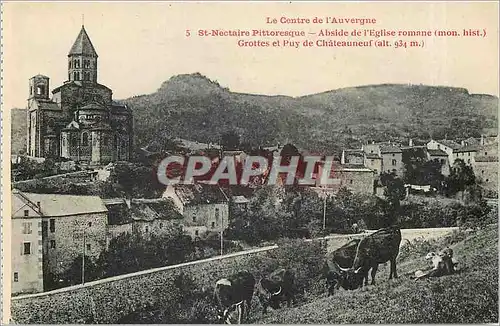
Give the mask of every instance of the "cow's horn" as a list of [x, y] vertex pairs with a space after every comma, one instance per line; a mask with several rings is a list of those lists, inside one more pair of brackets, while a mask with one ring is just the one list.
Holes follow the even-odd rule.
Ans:
[[338, 265], [339, 269], [342, 271], [346, 272], [350, 270], [350, 268], [343, 268]]
[[282, 290], [282, 287], [280, 287], [278, 291], [274, 293], [271, 294], [274, 296], [276, 296], [280, 294]]
[[363, 267], [359, 267], [359, 268], [355, 270], [355, 273], [359, 273], [359, 272], [362, 268]]

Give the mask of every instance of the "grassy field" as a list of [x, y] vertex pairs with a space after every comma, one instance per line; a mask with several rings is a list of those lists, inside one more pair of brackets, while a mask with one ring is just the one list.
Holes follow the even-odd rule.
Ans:
[[[432, 240], [416, 240], [402, 247], [398, 261], [398, 269], [399, 279], [387, 281], [390, 266], [381, 265], [376, 278], [377, 284], [353, 291], [338, 290], [331, 298], [323, 294], [297, 306], [269, 312], [265, 317], [256, 310], [251, 321], [260, 324], [268, 323], [284, 324], [381, 323], [498, 323], [498, 224], [466, 235], [456, 232], [444, 237]], [[409, 277], [417, 270], [425, 267], [427, 263], [424, 259], [425, 254], [431, 250], [439, 250], [448, 245], [453, 248], [460, 267], [457, 274], [440, 278], [416, 280]]]

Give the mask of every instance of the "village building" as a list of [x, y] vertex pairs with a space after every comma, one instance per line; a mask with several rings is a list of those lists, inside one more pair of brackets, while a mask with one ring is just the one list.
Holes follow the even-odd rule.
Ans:
[[198, 183], [186, 185], [182, 184], [168, 186], [162, 196], [165, 198], [171, 198], [181, 214], [183, 215], [182, 223], [184, 230], [194, 238], [198, 237], [202, 238], [207, 236], [211, 233], [217, 232], [218, 233], [226, 229], [229, 223], [229, 199], [221, 188], [217, 185], [212, 185], [205, 183], [198, 182]]
[[344, 149], [342, 152], [341, 160], [341, 164], [347, 164], [364, 165], [364, 155], [365, 157], [363, 150], [353, 149]]
[[[23, 207], [23, 216], [30, 217], [36, 215], [40, 222], [39, 237], [36, 243], [32, 242], [31, 252], [40, 251], [36, 264], [32, 264], [34, 261], [23, 259], [31, 265], [24, 270], [30, 269], [34, 271], [39, 269], [38, 262], [39, 257], [43, 268], [42, 276], [45, 280], [51, 276], [58, 275], [66, 271], [78, 256], [84, 255], [93, 260], [97, 259], [102, 251], [106, 249], [107, 210], [100, 198], [96, 196], [83, 196], [52, 194], [24, 193], [13, 189], [13, 201], [17, 207]], [[20, 210], [16, 209], [13, 213], [12, 219], [17, 220]], [[13, 257], [13, 264], [16, 265], [16, 257]], [[38, 226], [32, 225], [32, 231]], [[14, 226], [19, 227], [17, 221]]]
[[52, 91], [52, 99], [49, 93], [49, 77], [42, 75], [36, 75], [29, 80], [29, 90], [27, 116], [27, 152], [29, 156], [34, 157], [53, 158], [62, 157], [76, 161], [96, 165], [106, 164], [112, 161], [129, 160], [131, 156], [133, 128], [133, 121], [132, 112], [127, 106], [113, 101], [112, 96], [112, 90], [98, 82], [98, 55], [83, 25], [82, 28], [68, 54], [67, 64], [68, 70], [68, 79], [63, 84]]
[[499, 165], [498, 154], [498, 142], [492, 142], [478, 148], [474, 161], [472, 165], [474, 173], [479, 182], [482, 187], [491, 191], [498, 192], [498, 169]]
[[232, 206], [241, 210], [246, 210], [250, 201], [244, 196], [240, 195], [236, 195], [238, 196], [232, 196], [231, 200]]
[[440, 162], [441, 166], [441, 172], [444, 176], [448, 176], [450, 173], [450, 167], [449, 156], [447, 153], [440, 149], [427, 149], [426, 151], [427, 155], [427, 159], [428, 161], [432, 161], [436, 160]]
[[445, 152], [448, 156], [448, 161], [450, 165], [453, 165], [457, 157], [456, 156], [456, 152], [461, 146], [461, 145], [451, 140], [435, 140], [431, 139], [426, 145], [427, 149], [436, 150], [441, 150]]
[[19, 191], [13, 188], [11, 199], [11, 274], [11, 294], [30, 293], [42, 292], [44, 288], [43, 275], [42, 229], [42, 214], [37, 203], [32, 201]]

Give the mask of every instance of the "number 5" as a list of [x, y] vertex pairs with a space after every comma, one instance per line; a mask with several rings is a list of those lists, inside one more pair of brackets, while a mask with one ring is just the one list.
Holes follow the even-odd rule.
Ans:
[[186, 37], [189, 37], [190, 35], [190, 30], [186, 30]]

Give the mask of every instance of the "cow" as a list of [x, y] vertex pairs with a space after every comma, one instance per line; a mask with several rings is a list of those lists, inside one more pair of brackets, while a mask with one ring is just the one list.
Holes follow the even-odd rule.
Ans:
[[215, 299], [218, 305], [218, 320], [223, 323], [230, 324], [236, 323], [239, 324], [246, 321], [248, 317], [255, 285], [255, 279], [253, 275], [247, 271], [241, 271], [226, 278], [222, 278], [216, 282], [214, 294]]
[[328, 295], [333, 295], [335, 289], [341, 287], [347, 290], [352, 290], [357, 288], [363, 284], [363, 279], [367, 285], [368, 281], [368, 270], [363, 274], [349, 274], [345, 272], [352, 267], [356, 253], [357, 247], [361, 239], [354, 239], [327, 255], [323, 271], [326, 281], [328, 289]]
[[381, 229], [367, 236], [360, 241], [357, 247], [354, 261], [352, 267], [348, 270], [343, 272], [347, 273], [347, 279], [355, 277], [355, 274], [367, 275], [369, 269], [372, 269], [371, 274], [372, 280], [371, 284], [375, 285], [375, 278], [379, 263], [380, 264], [390, 261], [390, 272], [389, 279], [397, 278], [396, 261], [401, 241], [401, 233], [400, 228], [393, 226]]
[[263, 308], [263, 313], [266, 313], [269, 305], [274, 309], [279, 309], [281, 302], [286, 301], [288, 307], [292, 307], [292, 302], [295, 302], [295, 274], [290, 269], [280, 268], [267, 277], [261, 278], [256, 287], [256, 293]]

